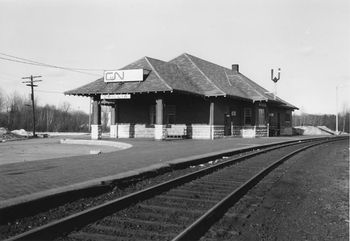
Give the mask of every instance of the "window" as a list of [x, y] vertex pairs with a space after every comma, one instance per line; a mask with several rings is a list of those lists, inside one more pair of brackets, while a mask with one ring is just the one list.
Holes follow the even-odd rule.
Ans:
[[166, 108], [166, 123], [169, 124], [175, 124], [176, 120], [176, 106], [174, 105], [167, 105]]
[[[167, 105], [164, 110], [165, 112], [165, 116], [164, 114], [165, 119], [164, 120], [164, 124], [175, 124], [176, 120], [176, 106], [174, 105]], [[149, 109], [149, 124], [152, 125], [156, 124], [156, 105], [151, 105]]]
[[291, 114], [290, 113], [286, 113], [285, 116], [285, 120], [286, 122], [290, 122], [291, 120]]
[[259, 108], [258, 111], [258, 125], [263, 125], [267, 124], [265, 122], [265, 109], [261, 108]]
[[244, 108], [244, 125], [252, 125], [252, 109], [250, 108]]
[[155, 107], [156, 107], [155, 105], [151, 105], [149, 109], [149, 123], [150, 125], [154, 125], [156, 121], [156, 114]]

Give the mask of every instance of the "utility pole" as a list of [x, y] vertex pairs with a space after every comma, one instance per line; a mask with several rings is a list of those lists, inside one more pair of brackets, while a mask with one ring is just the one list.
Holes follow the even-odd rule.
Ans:
[[39, 86], [34, 84], [34, 83], [42, 81], [43, 80], [35, 80], [35, 78], [40, 78], [43, 76], [32, 76], [32, 75], [28, 77], [24, 77], [21, 79], [29, 79], [28, 81], [24, 81], [21, 83], [26, 83], [26, 86], [30, 86], [31, 88], [31, 97], [32, 103], [33, 121], [33, 137], [36, 137], [35, 130], [35, 113], [34, 96], [34, 87], [35, 87]]
[[339, 87], [337, 84], [336, 89], [336, 135], [340, 134], [339, 133], [338, 128], [338, 87]]
[[[336, 114], [336, 131], [335, 129], [336, 135], [339, 135], [339, 122], [338, 109], [338, 105], [339, 99], [338, 101], [339, 96], [338, 98], [339, 92], [339, 87], [341, 91], [343, 86], [344, 87], [349, 86], [349, 84], [338, 84], [340, 85], [336, 85], [336, 111], [335, 116]], [[345, 125], [344, 123], [343, 126]], [[346, 118], [346, 115], [345, 116]], [[344, 130], [344, 127], [343, 128]]]
[[92, 103], [92, 98], [89, 98], [89, 118], [88, 131], [91, 132], [91, 113], [92, 105], [91, 107]]

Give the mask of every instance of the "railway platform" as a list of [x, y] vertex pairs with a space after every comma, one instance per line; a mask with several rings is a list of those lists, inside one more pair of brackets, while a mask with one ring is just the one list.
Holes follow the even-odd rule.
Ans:
[[[236, 138], [229, 138], [213, 140], [184, 140], [162, 141], [135, 139], [120, 139], [119, 141], [133, 145], [128, 149], [94, 155], [67, 156], [58, 158], [50, 158], [49, 153], [46, 159], [36, 161], [9, 163], [0, 165], [0, 208], [62, 192], [100, 184], [102, 182], [135, 176], [147, 172], [151, 172], [170, 164], [171, 163], [182, 163], [219, 154], [267, 144], [310, 138], [310, 136], [299, 136], [295, 137], [277, 137], [248, 139]], [[108, 141], [115, 141], [111, 139]]]

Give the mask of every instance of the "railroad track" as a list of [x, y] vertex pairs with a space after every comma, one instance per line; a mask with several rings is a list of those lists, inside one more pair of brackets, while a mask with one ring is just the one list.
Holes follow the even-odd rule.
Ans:
[[[117, 239], [124, 240], [198, 240], [208, 229], [215, 222], [250, 189], [275, 168], [293, 155], [313, 146], [330, 141], [318, 140], [312, 143], [308, 142], [292, 143], [268, 148], [245, 155], [241, 157], [228, 158], [219, 163], [137, 192], [56, 221], [16, 236], [8, 240], [113, 240]], [[338, 139], [332, 137], [331, 141]]]

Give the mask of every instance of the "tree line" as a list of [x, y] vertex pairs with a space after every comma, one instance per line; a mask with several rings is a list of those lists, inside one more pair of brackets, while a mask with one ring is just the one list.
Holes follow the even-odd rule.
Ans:
[[[62, 103], [59, 107], [52, 105], [39, 106], [36, 101], [35, 101], [36, 131], [43, 132], [87, 132], [89, 129], [89, 115], [81, 111], [76, 111], [71, 109], [71, 105], [67, 102]], [[32, 131], [33, 127], [33, 122], [32, 105], [30, 99], [20, 95], [15, 92], [9, 95], [5, 95], [3, 91], [0, 90], [0, 127], [5, 127], [10, 130], [20, 129], [24, 129], [27, 131]]]
[[[334, 115], [326, 115], [328, 114], [321, 115], [309, 114], [303, 113], [299, 115], [293, 115], [292, 122], [293, 126], [325, 126], [329, 128], [329, 129], [336, 130], [336, 116]], [[344, 112], [338, 114], [338, 130], [340, 131], [349, 133], [349, 123], [350, 111], [348, 110], [346, 111], [342, 111]]]

